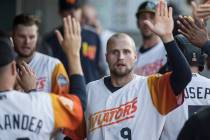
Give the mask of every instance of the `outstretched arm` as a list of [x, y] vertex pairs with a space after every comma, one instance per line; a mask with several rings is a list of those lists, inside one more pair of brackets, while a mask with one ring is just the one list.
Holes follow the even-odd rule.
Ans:
[[210, 42], [207, 29], [206, 28], [203, 21], [199, 19], [196, 19], [196, 21], [194, 21], [190, 18], [188, 17], [184, 17], [180, 16], [178, 21], [179, 27], [178, 31], [182, 34], [193, 44], [197, 47], [201, 48], [209, 57], [210, 55]]
[[170, 6], [168, 9], [167, 4], [167, 3], [162, 0], [161, 0], [157, 6], [156, 9], [155, 19], [155, 23], [154, 24], [149, 21], [145, 21], [145, 22], [153, 32], [160, 36], [160, 37], [164, 43], [166, 51], [167, 51], [168, 59], [169, 57], [173, 69], [172, 73], [170, 77], [171, 86], [175, 94], [177, 95], [184, 89], [191, 79], [191, 71], [189, 65], [181, 52], [177, 46], [176, 41], [175, 43], [174, 38], [172, 32], [174, 26], [173, 22], [172, 13], [172, 9]]
[[64, 25], [64, 36], [57, 30], [56, 29], [56, 34], [59, 42], [66, 55], [68, 60], [68, 64], [70, 72], [69, 74], [70, 76], [70, 92], [77, 95], [80, 99], [82, 103], [83, 107], [83, 109], [85, 109], [86, 103], [86, 92], [85, 85], [82, 68], [81, 67], [80, 57], [81, 39], [81, 34], [80, 23], [73, 18], [72, 19], [69, 15], [68, 17], [64, 17], [63, 21]]

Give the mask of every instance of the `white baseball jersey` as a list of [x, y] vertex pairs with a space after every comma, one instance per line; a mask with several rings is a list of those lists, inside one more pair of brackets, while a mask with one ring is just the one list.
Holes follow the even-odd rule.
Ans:
[[62, 128], [66, 128], [66, 130], [70, 131], [75, 135], [71, 135], [75, 140], [80, 136], [78, 132], [83, 119], [83, 112], [79, 98], [73, 95], [68, 95], [68, 98], [67, 98], [53, 94], [48, 94], [44, 93], [38, 94], [36, 92], [28, 94], [16, 91], [6, 91], [0, 93], [0, 139], [3, 140], [49, 140], [52, 133], [55, 129]]
[[183, 104], [184, 105], [182, 105], [173, 111], [168, 114], [166, 118], [166, 123], [165, 123], [163, 131], [161, 135], [161, 140], [176, 140], [179, 133], [187, 119], [195, 112], [202, 107], [210, 105], [210, 79], [207, 78], [202, 76], [197, 73], [193, 73], [192, 79], [191, 81], [187, 86], [185, 90], [185, 100]]
[[143, 53], [141, 53], [139, 52], [136, 64], [134, 70], [135, 73], [139, 75], [146, 76], [157, 73], [159, 70], [167, 61], [166, 53], [164, 45], [162, 42], [161, 42], [149, 50]]
[[38, 52], [35, 52], [34, 56], [29, 64], [30, 68], [34, 71], [37, 77], [37, 91], [52, 92], [58, 94], [67, 93], [68, 91], [69, 81], [68, 76], [62, 63], [57, 59]]
[[158, 140], [163, 126], [165, 121], [165, 115], [170, 111], [182, 103], [182, 94], [179, 96], [175, 96], [171, 88], [169, 80], [170, 78], [170, 72], [162, 76], [158, 75], [154, 75], [149, 77], [144, 77], [135, 75], [135, 78], [127, 84], [113, 93], [106, 87], [104, 83], [104, 79], [102, 79], [92, 82], [87, 85], [87, 107], [86, 114], [87, 136], [87, 140], [115, 140], [119, 139], [134, 140]]

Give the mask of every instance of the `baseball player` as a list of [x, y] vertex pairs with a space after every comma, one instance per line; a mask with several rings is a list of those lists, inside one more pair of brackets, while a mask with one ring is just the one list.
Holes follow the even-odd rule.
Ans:
[[154, 2], [150, 1], [144, 1], [139, 7], [136, 14], [137, 21], [137, 25], [141, 33], [143, 41], [143, 43], [138, 52], [138, 56], [137, 61], [135, 66], [134, 71], [136, 74], [145, 76], [157, 73], [160, 69], [163, 65], [164, 66], [167, 60], [166, 53], [163, 42], [161, 41], [160, 37], [151, 31], [144, 21], [147, 20], [151, 20], [149, 21], [154, 22], [155, 18], [155, 9], [156, 5]]
[[69, 81], [68, 76], [65, 69], [63, 65], [58, 59], [36, 52], [38, 35], [39, 21], [36, 17], [32, 15], [20, 14], [15, 17], [13, 23], [13, 33], [12, 37], [13, 37], [15, 51], [16, 51], [18, 55], [17, 60], [18, 66], [23, 62], [21, 61], [25, 61], [34, 72], [36, 76], [37, 84], [36, 90], [38, 91], [51, 92], [58, 94], [68, 93], [69, 83]]
[[166, 122], [160, 139], [163, 140], [176, 140], [178, 135], [180, 131], [187, 119], [199, 109], [210, 105], [210, 90], [209, 86], [210, 82], [210, 79], [200, 75], [198, 72], [203, 70], [204, 66], [204, 56], [201, 51], [202, 50], [194, 46], [182, 35], [176, 35], [176, 40], [183, 52], [190, 65], [192, 73], [192, 79], [185, 89], [185, 102], [179, 107], [167, 115]]
[[81, 126], [83, 119], [83, 111], [81, 103], [81, 100], [84, 104], [85, 94], [85, 84], [80, 62], [80, 57], [79, 52], [81, 44], [80, 29], [80, 24], [70, 17], [66, 17], [68, 18], [64, 18], [64, 37], [59, 33], [61, 32], [56, 31], [58, 39], [68, 58], [69, 62], [69, 67], [71, 71], [71, 92], [74, 93], [70, 95], [66, 94], [66, 97], [53, 94], [47, 94], [43, 92], [39, 92], [40, 94], [33, 92], [29, 94], [13, 90], [13, 86], [15, 82], [16, 78], [16, 63], [14, 59], [14, 53], [11, 46], [9, 39], [5, 37], [0, 37], [0, 53], [1, 57], [0, 64], [0, 107], [0, 139], [5, 140], [45, 140], [50, 139], [50, 137], [54, 131], [60, 128], [64, 128], [73, 139], [82, 139], [83, 137]]
[[[81, 62], [86, 82], [87, 83], [92, 82], [90, 81], [96, 80], [103, 76], [105, 71], [104, 70], [100, 63], [101, 61], [100, 53], [101, 51], [100, 39], [98, 35], [94, 32], [88, 29], [86, 29], [82, 27], [81, 30], [82, 41], [81, 54]], [[68, 72], [68, 66], [67, 59], [63, 51], [60, 46], [55, 34], [53, 30], [45, 36], [43, 40], [43, 46], [41, 47], [46, 48], [46, 49], [49, 55], [51, 55], [54, 57], [59, 59], [64, 65], [64, 66]], [[76, 20], [81, 21], [81, 8], [83, 0], [57, 0], [58, 2], [59, 15], [63, 18], [69, 15], [75, 18]], [[63, 28], [64, 27], [60, 26], [55, 28], [61, 32], [62, 33], [63, 32]]]
[[99, 140], [103, 139], [108, 140], [124, 139], [129, 140], [158, 140], [165, 121], [165, 115], [182, 103], [183, 96], [182, 91], [191, 79], [191, 72], [189, 66], [180, 51], [177, 47], [172, 34], [173, 27], [172, 8], [167, 9], [167, 5], [164, 1], [160, 1], [157, 6], [155, 16], [155, 22], [153, 23], [147, 20], [145, 21], [146, 25], [162, 39], [169, 57], [172, 58], [173, 72], [162, 75], [153, 75], [148, 77], [138, 76], [133, 73], [133, 67], [137, 58], [135, 50], [135, 43], [129, 36], [123, 33], [119, 33], [112, 36], [108, 41], [106, 59], [108, 63], [111, 75], [96, 81], [92, 82], [87, 85], [87, 107], [86, 111], [87, 139], [92, 140]]

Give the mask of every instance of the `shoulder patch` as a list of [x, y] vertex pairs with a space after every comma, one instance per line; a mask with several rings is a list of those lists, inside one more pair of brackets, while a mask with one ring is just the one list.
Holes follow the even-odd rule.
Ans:
[[58, 85], [61, 86], [68, 86], [69, 82], [67, 78], [62, 74], [59, 74], [57, 80]]

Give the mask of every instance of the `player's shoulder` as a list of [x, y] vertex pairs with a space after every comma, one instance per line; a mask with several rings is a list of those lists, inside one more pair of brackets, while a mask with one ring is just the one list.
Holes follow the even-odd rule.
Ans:
[[38, 52], [37, 51], [35, 55], [37, 56], [34, 56], [38, 58], [40, 62], [47, 64], [54, 65], [52, 64], [57, 64], [61, 63], [59, 59], [52, 57], [42, 53]]
[[99, 38], [98, 34], [93, 30], [89, 29], [90, 28], [85, 28], [83, 27], [81, 31], [81, 35], [84, 37], [90, 37], [88, 38], [94, 37], [95, 38]]
[[210, 82], [210, 79], [201, 75], [197, 73], [192, 73], [192, 80], [194, 80], [202, 82]]
[[90, 82], [87, 84], [87, 88], [91, 88], [92, 87], [98, 86], [104, 82], [104, 76], [103, 78]]
[[10, 91], [8, 91], [10, 92], [5, 94], [10, 98], [8, 99], [14, 100], [18, 102], [22, 103], [22, 101], [24, 101], [23, 103], [25, 102], [38, 103], [43, 102], [41, 103], [46, 103], [50, 96], [49, 97], [49, 93], [41, 92], [33, 92], [27, 93], [14, 90]]

